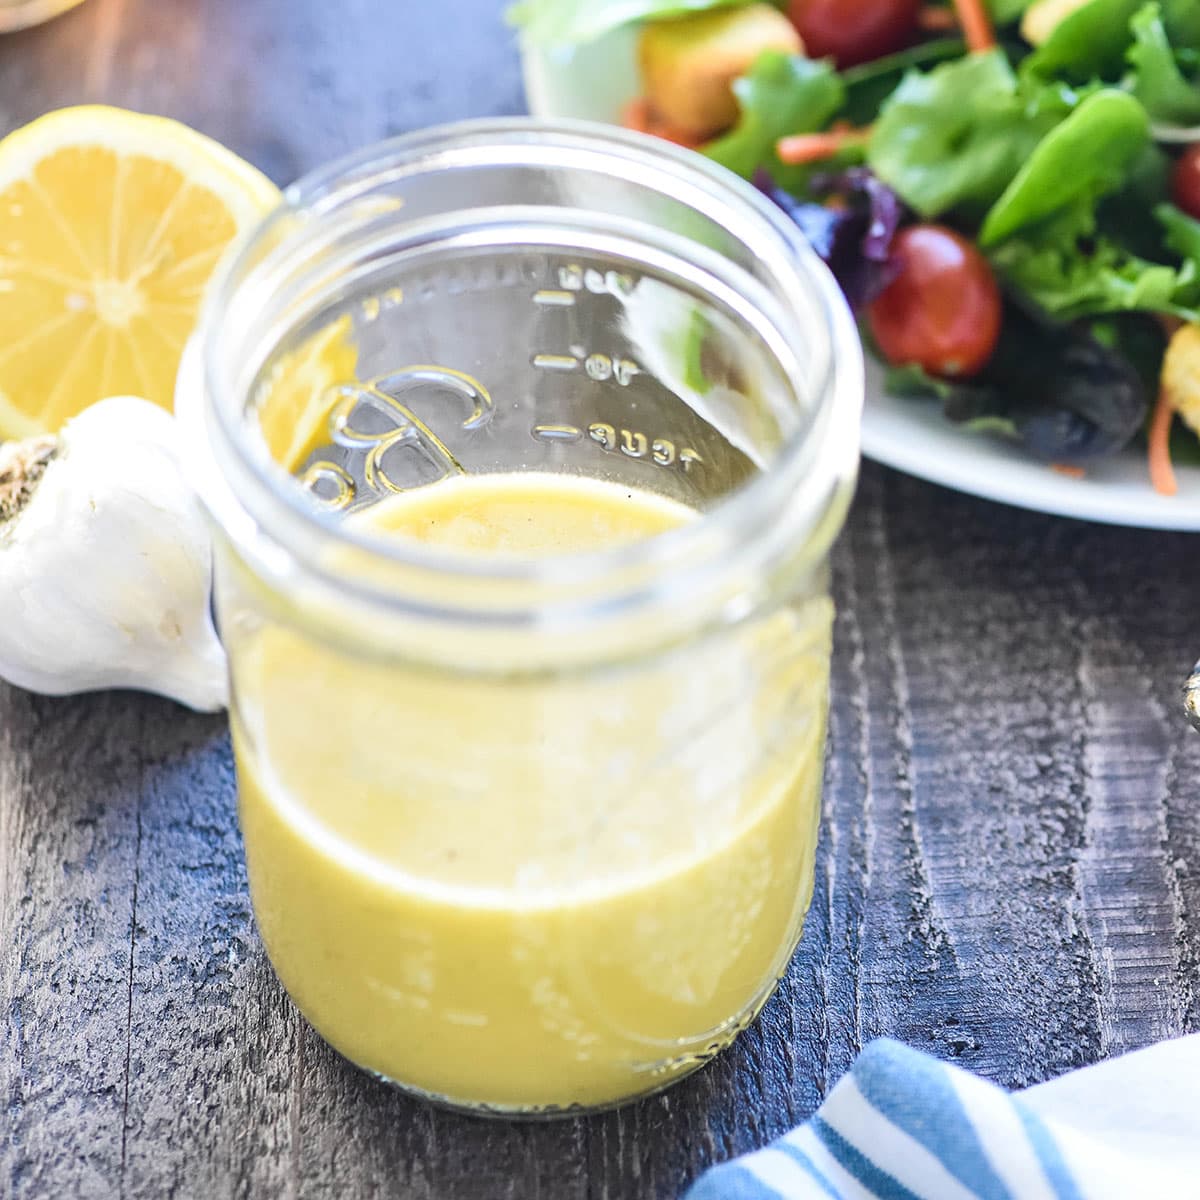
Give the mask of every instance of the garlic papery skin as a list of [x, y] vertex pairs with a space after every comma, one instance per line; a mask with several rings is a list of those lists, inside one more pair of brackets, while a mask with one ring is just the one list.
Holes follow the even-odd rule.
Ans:
[[121, 687], [161, 693], [199, 711], [215, 711], [227, 706], [227, 662], [211, 617], [212, 548], [206, 519], [180, 468], [179, 431], [171, 414], [136, 397], [116, 397], [96, 403], [66, 425], [57, 438], [40, 438], [0, 445], [0, 677], [28, 690], [57, 695]]

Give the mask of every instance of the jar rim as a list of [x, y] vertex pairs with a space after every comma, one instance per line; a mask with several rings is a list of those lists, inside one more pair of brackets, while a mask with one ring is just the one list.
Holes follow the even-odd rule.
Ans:
[[[708, 573], [748, 538], [754, 538], [801, 486], [815, 504], [801, 530], [811, 538], [820, 527], [831, 530], [814, 554], [823, 554], [840, 527], [857, 471], [859, 426], [864, 389], [862, 351], [857, 328], [836, 281], [793, 223], [753, 186], [713, 162], [652, 137], [591, 122], [521, 118], [480, 119], [443, 125], [379, 142], [315, 170], [284, 190], [284, 203], [247, 234], [217, 270], [203, 307], [197, 332], [181, 365], [178, 410], [191, 429], [189, 468], [211, 516], [243, 553], [292, 558], [316, 575], [330, 574], [329, 547], [349, 548], [379, 564], [462, 581], [490, 580], [523, 588], [569, 588], [573, 595], [593, 584], [608, 607], [623, 607], [680, 590], [629, 583], [653, 568], [688, 567], [693, 575]], [[546, 145], [610, 157], [613, 170], [638, 170], [657, 178], [668, 172], [676, 189], [689, 187], [754, 236], [770, 236], [781, 262], [770, 269], [815, 297], [830, 348], [825, 377], [817, 381], [813, 419], [788, 435], [764, 470], [682, 526], [642, 541], [556, 557], [474, 556], [408, 540], [373, 537], [331, 522], [269, 458], [264, 462], [235, 423], [236, 412], [221, 402], [220, 362], [223, 324], [256, 251], [290, 218], [331, 213], [400, 170], [434, 166], [437, 157], [465, 147], [482, 154], [525, 154]], [[340, 559], [338, 586], [360, 592], [365, 599], [433, 616], [438, 613], [374, 579], [348, 579]], [[503, 612], [453, 613], [520, 624], [545, 624], [550, 617], [545, 599], [508, 605]], [[605, 591], [604, 580], [624, 581]]]

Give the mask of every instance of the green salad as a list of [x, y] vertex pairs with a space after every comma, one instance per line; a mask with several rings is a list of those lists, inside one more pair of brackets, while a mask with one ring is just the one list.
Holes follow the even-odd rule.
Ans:
[[754, 182], [794, 219], [837, 276], [871, 347], [888, 365], [891, 392], [935, 399], [963, 429], [1011, 438], [1040, 460], [1077, 473], [1134, 445], [1147, 455], [1150, 479], [1160, 492], [1176, 490], [1172, 461], [1200, 462], [1200, 115], [1200, 0], [963, 0], [935, 5], [905, 0], [523, 0], [512, 12], [532, 44], [577, 45], [637, 21], [643, 95], [627, 111], [626, 124], [691, 147]]

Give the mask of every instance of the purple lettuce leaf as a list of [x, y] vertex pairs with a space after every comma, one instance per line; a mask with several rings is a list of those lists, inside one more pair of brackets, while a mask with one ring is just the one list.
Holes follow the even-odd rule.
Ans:
[[[866, 167], [853, 167], [835, 174], [817, 174], [808, 181], [812, 199], [799, 199], [776, 186], [764, 171], [755, 178], [756, 185], [794, 221], [816, 252], [831, 269], [856, 314], [870, 304], [896, 278], [897, 268], [890, 256], [891, 245], [905, 211], [897, 195]], [[832, 207], [821, 201], [836, 195], [842, 203]]]

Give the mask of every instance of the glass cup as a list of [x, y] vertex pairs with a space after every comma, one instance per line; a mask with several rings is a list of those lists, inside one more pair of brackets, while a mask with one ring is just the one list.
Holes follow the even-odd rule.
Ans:
[[[643, 137], [587, 124], [503, 120], [453, 126], [388, 142], [303, 180], [218, 276], [181, 375], [179, 409], [195, 451], [192, 471], [217, 528], [218, 612], [231, 663], [240, 807], [254, 911], [272, 964], [301, 1011], [333, 1046], [361, 1067], [418, 1094], [473, 1111], [538, 1114], [601, 1108], [656, 1090], [701, 1065], [750, 1022], [788, 966], [812, 892], [832, 629], [826, 555], [843, 522], [857, 468], [863, 366], [855, 326], [832, 279], [784, 217], [749, 186], [699, 157]], [[660, 537], [564, 558], [481, 557], [383, 537], [365, 519], [390, 499], [466, 476], [521, 473], [588, 478], [677, 501], [698, 515]]]
[[80, 4], [83, 0], [0, 0], [0, 33], [13, 31], [39, 24], [59, 15]]

